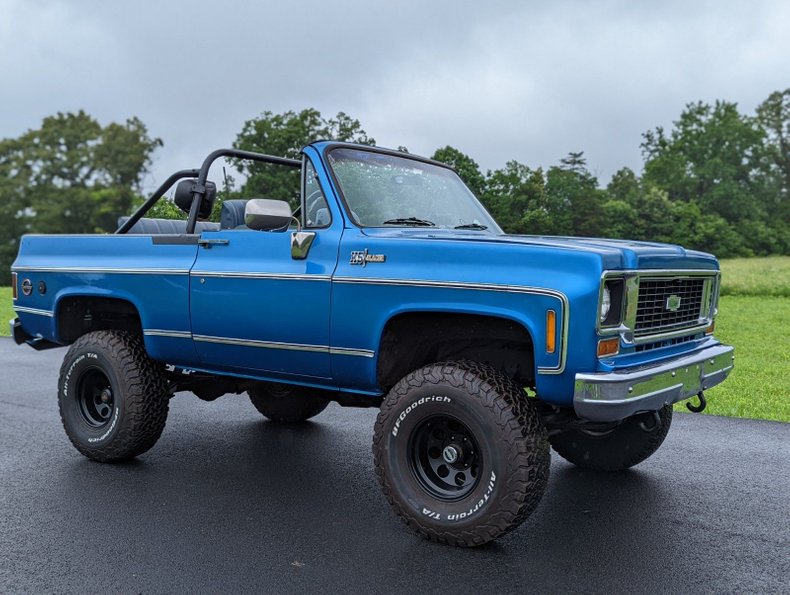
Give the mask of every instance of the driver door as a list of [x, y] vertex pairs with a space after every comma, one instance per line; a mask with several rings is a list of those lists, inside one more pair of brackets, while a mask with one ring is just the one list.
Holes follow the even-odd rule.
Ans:
[[[206, 368], [288, 379], [295, 377], [324, 379], [331, 377], [329, 344], [331, 276], [336, 266], [342, 224], [332, 225], [327, 209], [321, 212], [321, 228], [302, 215], [305, 231], [316, 234], [305, 259], [292, 257], [291, 240], [296, 230], [294, 226], [286, 231], [258, 231], [246, 229], [227, 229], [202, 234], [198, 255], [191, 273], [190, 294], [193, 337], [200, 360]], [[308, 194], [318, 201], [312, 207], [313, 215], [325, 206], [326, 198], [316, 179], [312, 164], [305, 156], [302, 168], [303, 207]]]

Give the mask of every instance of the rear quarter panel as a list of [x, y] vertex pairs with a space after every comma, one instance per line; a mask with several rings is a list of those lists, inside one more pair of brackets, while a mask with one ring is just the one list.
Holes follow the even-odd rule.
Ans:
[[[154, 243], [152, 236], [134, 235], [55, 235], [49, 236], [26, 236], [22, 238], [19, 255], [11, 268], [18, 273], [19, 284], [25, 279], [31, 280], [34, 289], [30, 296], [19, 295], [14, 307], [27, 332], [60, 343], [57, 326], [58, 308], [65, 298], [72, 296], [95, 296], [124, 299], [136, 306], [144, 330], [172, 329], [190, 332], [189, 305], [189, 272], [197, 254], [197, 243]], [[189, 363], [197, 361], [192, 343], [181, 339], [145, 335], [146, 347], [153, 358], [176, 363]], [[43, 295], [37, 289], [42, 280], [47, 286]], [[156, 242], [162, 242], [163, 235]]]

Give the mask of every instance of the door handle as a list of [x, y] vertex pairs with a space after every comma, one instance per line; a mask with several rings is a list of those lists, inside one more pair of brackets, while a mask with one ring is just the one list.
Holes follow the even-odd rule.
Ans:
[[197, 241], [199, 245], [208, 249], [209, 249], [213, 246], [228, 245], [230, 240], [226, 239], [213, 239], [201, 238]]

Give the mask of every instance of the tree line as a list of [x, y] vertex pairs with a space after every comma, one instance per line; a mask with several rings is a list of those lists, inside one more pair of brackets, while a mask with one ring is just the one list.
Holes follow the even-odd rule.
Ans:
[[[472, 157], [449, 145], [436, 150], [431, 157], [454, 167], [507, 233], [606, 237], [668, 242], [715, 253], [718, 257], [790, 254], [790, 89], [774, 92], [751, 114], [741, 113], [734, 102], [689, 103], [669, 131], [659, 127], [642, 134], [643, 171], [640, 175], [625, 167], [616, 172], [605, 186], [589, 171], [583, 152], [571, 152], [549, 168], [535, 167], [512, 160], [499, 169], [483, 171]], [[137, 117], [103, 126], [83, 111], [46, 117], [39, 128], [0, 143], [0, 284], [5, 284], [22, 235], [26, 233], [112, 233], [120, 215], [127, 214], [142, 201], [141, 182], [150, 169], [153, 154], [162, 144]], [[297, 158], [302, 146], [317, 139], [332, 139], [376, 145], [357, 120], [342, 112], [328, 119], [315, 108], [277, 114], [267, 111], [245, 122], [234, 143], [235, 148]], [[267, 196], [297, 201], [298, 172], [249, 162], [234, 163], [245, 181], [238, 186], [230, 176], [221, 182], [216, 218], [221, 200], [241, 196]], [[150, 216], [183, 217], [171, 202], [161, 201]]]

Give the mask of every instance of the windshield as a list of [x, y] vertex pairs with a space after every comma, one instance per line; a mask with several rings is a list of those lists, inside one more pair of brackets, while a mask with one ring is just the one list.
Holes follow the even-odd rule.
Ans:
[[400, 156], [348, 148], [337, 148], [329, 152], [328, 159], [352, 216], [357, 224], [368, 227], [432, 227], [448, 229], [463, 229], [501, 233], [499, 227], [453, 170]]

